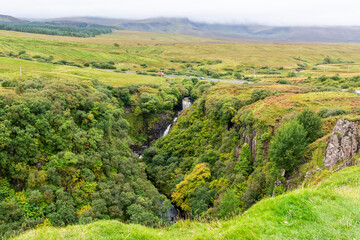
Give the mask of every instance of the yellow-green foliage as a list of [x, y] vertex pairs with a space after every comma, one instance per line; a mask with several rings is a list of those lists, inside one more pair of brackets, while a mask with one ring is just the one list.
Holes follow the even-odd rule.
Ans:
[[178, 184], [177, 184], [175, 192], [172, 195], [173, 201], [180, 207], [185, 211], [190, 211], [191, 209], [190, 202], [189, 204], [189, 199], [196, 189], [198, 187], [205, 183], [205, 180], [210, 177], [211, 173], [209, 167], [205, 164], [207, 163], [202, 163], [196, 165], [191, 173], [185, 177], [184, 181], [183, 181]]
[[332, 175], [318, 186], [308, 189], [297, 190], [277, 197], [263, 200], [254, 205], [244, 214], [227, 221], [211, 221], [207, 223], [185, 221], [181, 221], [170, 227], [156, 229], [132, 224], [128, 225], [115, 221], [101, 221], [86, 225], [70, 226], [63, 228], [44, 227], [30, 231], [14, 239], [114, 239], [356, 239], [360, 237], [359, 219], [360, 215], [360, 195], [358, 190], [360, 181], [360, 166], [345, 169]]

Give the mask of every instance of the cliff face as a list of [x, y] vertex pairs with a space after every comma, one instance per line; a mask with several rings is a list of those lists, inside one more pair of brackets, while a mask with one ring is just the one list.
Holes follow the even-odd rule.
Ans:
[[[244, 143], [249, 145], [250, 150], [253, 160], [255, 160], [256, 156], [257, 145], [257, 141], [256, 136], [257, 138], [257, 133], [255, 129], [250, 127], [249, 126], [250, 130], [246, 131], [247, 129], [244, 125], [243, 128], [241, 132], [240, 133], [240, 138], [243, 142]], [[235, 151], [237, 159], [238, 159], [242, 148], [242, 145], [239, 145], [236, 149], [236, 151]]]
[[359, 151], [360, 145], [360, 131], [358, 126], [360, 122], [354, 122], [344, 119], [340, 119], [336, 124], [330, 137], [328, 141], [323, 162], [324, 166], [330, 168], [328, 169], [333, 169], [336, 164], [341, 161], [345, 161], [343, 165], [352, 165], [353, 161], [348, 161]]

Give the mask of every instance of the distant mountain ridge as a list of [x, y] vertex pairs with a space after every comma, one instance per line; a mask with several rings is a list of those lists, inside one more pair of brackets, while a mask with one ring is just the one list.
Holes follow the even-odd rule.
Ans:
[[[55, 22], [80, 23], [84, 23], [111, 26], [119, 29], [137, 31], [161, 33], [170, 33], [191, 35], [208, 37], [225, 38], [268, 41], [291, 42], [360, 42], [360, 26], [331, 26], [327, 27], [313, 26], [275, 26], [255, 25], [233, 24], [212, 24], [196, 22], [190, 20], [186, 18], [156, 18], [140, 20], [134, 20], [96, 17], [71, 17], [65, 18], [38, 20], [37, 21]], [[0, 21], [23, 21], [9, 16], [8, 16], [0, 15]]]
[[25, 22], [25, 20], [22, 20], [11, 16], [5, 15], [0, 15], [0, 22]]
[[332, 26], [328, 27], [296, 26], [267, 26], [263, 25], [225, 24], [211, 24], [195, 22], [185, 18], [157, 18], [141, 20], [133, 20], [89, 17], [79, 17], [75, 18], [63, 18], [63, 20], [81, 21], [86, 22], [112, 26], [127, 30], [163, 33], [171, 33], [182, 34], [211, 37], [232, 38], [254, 40], [271, 41], [296, 42], [360, 42], [360, 26]]

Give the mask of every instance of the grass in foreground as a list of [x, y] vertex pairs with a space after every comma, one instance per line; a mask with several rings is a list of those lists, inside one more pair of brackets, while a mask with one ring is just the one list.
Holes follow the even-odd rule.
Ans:
[[332, 175], [318, 186], [310, 189], [301, 189], [273, 198], [263, 200], [259, 202], [242, 215], [227, 221], [217, 221], [205, 223], [187, 221], [179, 222], [171, 227], [157, 229], [131, 224], [126, 224], [116, 221], [100, 221], [86, 225], [69, 226], [64, 228], [44, 227], [29, 231], [14, 239], [356, 239], [360, 238], [360, 228], [359, 224], [360, 214], [360, 194], [359, 190], [360, 180], [360, 166], [355, 166], [343, 170]]

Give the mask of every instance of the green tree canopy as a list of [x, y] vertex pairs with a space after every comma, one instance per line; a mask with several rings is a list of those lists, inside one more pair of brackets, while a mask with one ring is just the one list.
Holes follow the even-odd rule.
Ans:
[[293, 120], [283, 124], [277, 131], [273, 141], [271, 142], [270, 149], [270, 156], [277, 166], [279, 168], [285, 169], [287, 171], [292, 171], [295, 166], [300, 163], [300, 160], [308, 144], [306, 136], [307, 136], [307, 132], [301, 124], [297, 120]]

